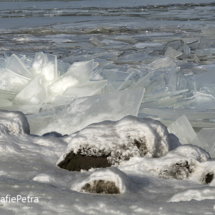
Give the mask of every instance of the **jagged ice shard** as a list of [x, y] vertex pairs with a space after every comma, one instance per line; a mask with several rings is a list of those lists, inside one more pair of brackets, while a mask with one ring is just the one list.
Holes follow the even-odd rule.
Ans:
[[[114, 93], [110, 93], [88, 97], [84, 97], [75, 99], [69, 106], [64, 108], [60, 112], [55, 114], [47, 123], [47, 124], [39, 129], [35, 134], [41, 135], [50, 132], [55, 131], [62, 134], [70, 134], [80, 130], [90, 124], [107, 120], [118, 120], [125, 116], [130, 115], [137, 116], [139, 109], [144, 93], [144, 89], [140, 88], [140, 89], [129, 90], [125, 90]], [[39, 118], [35, 118], [35, 120], [40, 120]]]

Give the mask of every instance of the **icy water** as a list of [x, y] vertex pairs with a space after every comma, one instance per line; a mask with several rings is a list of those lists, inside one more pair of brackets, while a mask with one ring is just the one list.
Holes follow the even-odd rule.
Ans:
[[[162, 42], [178, 38], [194, 37], [199, 37], [202, 29], [214, 27], [214, 14], [215, 4], [210, 1], [154, 1], [122, 1], [118, 0], [114, 1], [100, 1], [92, 0], [86, 1], [14, 1], [0, 2], [0, 40], [1, 44], [0, 51], [1, 55], [5, 51], [12, 53], [34, 54], [36, 51], [40, 51], [57, 54], [61, 59], [71, 54], [76, 55], [81, 52], [87, 54], [91, 52], [98, 52], [94, 46], [88, 40], [93, 36], [99, 37], [101, 40], [108, 39], [113, 39], [117, 36], [126, 36], [131, 37], [138, 42], [149, 42], [158, 41]], [[135, 50], [133, 46], [126, 51], [134, 52], [140, 50]], [[121, 46], [114, 48], [120, 51]]]

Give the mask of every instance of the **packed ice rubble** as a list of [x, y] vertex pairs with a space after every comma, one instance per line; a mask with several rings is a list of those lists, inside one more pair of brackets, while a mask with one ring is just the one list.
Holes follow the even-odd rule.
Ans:
[[[27, 62], [25, 57], [20, 58], [14, 54], [1, 60], [5, 60], [5, 66], [1, 68], [0, 77], [1, 81], [0, 86], [1, 91], [0, 96], [1, 102], [0, 106], [5, 108], [10, 105], [12, 109], [19, 109], [25, 112], [24, 105], [36, 105], [40, 109], [42, 105], [49, 104], [53, 102], [55, 107], [65, 103], [65, 96], [68, 100], [66, 103], [76, 97], [84, 96], [88, 96], [100, 93], [102, 89], [107, 85], [107, 81], [97, 81], [93, 82], [89, 80], [93, 73], [93, 70], [99, 65], [93, 61], [76, 62], [71, 65], [58, 61], [57, 60], [57, 56], [40, 52], [35, 54], [34, 59], [28, 58]], [[70, 87], [76, 86], [73, 90]], [[33, 110], [32, 112], [38, 112]], [[79, 92], [81, 88], [81, 93]]]

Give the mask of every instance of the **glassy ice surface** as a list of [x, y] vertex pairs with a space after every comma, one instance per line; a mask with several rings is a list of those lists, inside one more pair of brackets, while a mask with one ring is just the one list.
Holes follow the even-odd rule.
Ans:
[[[55, 131], [62, 134], [70, 134], [82, 129], [88, 125], [93, 123], [102, 121], [107, 120], [118, 120], [127, 115], [137, 116], [140, 104], [144, 94], [144, 89], [136, 89], [134, 90], [126, 90], [115, 93], [110, 93], [88, 97], [79, 98], [75, 100], [67, 107], [63, 109], [58, 113], [57, 113], [47, 122], [45, 126], [42, 127], [35, 133], [41, 135], [48, 132]], [[40, 118], [36, 119], [40, 121]]]
[[209, 152], [212, 158], [215, 158], [215, 129], [213, 128], [202, 128], [197, 135], [193, 140], [191, 143], [191, 144], [196, 145], [202, 148], [208, 152]]
[[7, 69], [12, 71], [18, 74], [19, 75], [29, 78], [33, 77], [32, 76], [30, 72], [25, 66], [22, 62], [21, 59], [19, 59], [16, 55], [12, 54], [7, 60], [7, 65], [6, 67]]
[[57, 66], [57, 56], [48, 54], [45, 54], [41, 52], [35, 54], [34, 62], [33, 62], [31, 70], [32, 74], [35, 76], [39, 74], [43, 77], [44, 81], [44, 85], [49, 85], [55, 81], [58, 77], [59, 76]]
[[190, 144], [193, 140], [195, 138], [196, 134], [191, 125], [189, 121], [185, 115], [184, 115], [180, 117], [175, 121], [173, 122], [168, 126], [168, 131], [171, 133], [175, 134], [179, 139], [179, 141], [183, 144]]
[[17, 104], [27, 104], [29, 103], [34, 104], [38, 104], [42, 103], [47, 100], [47, 94], [45, 89], [43, 85], [42, 84], [42, 77], [39, 75], [38, 75], [29, 83], [17, 94], [13, 100], [14, 103]]

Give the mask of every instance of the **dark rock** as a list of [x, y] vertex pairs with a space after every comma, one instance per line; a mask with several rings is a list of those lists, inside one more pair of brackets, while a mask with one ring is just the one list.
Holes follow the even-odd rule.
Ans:
[[57, 132], [53, 131], [54, 132], [49, 132], [42, 135], [42, 136], [47, 137], [60, 137], [69, 136], [67, 135], [63, 135]]
[[114, 182], [102, 180], [97, 180], [93, 181], [90, 185], [90, 183], [85, 184], [82, 188], [82, 192], [83, 191], [91, 193], [97, 193], [101, 194], [99, 193], [110, 194], [120, 194], [119, 188], [116, 186]]
[[162, 170], [159, 174], [160, 177], [163, 178], [171, 178], [180, 179], [182, 180], [186, 178], [190, 178], [188, 177], [194, 172], [195, 166], [196, 165], [192, 164], [185, 160], [186, 161], [181, 161], [171, 165], [168, 169]]
[[214, 174], [212, 173], [208, 173], [205, 177], [205, 183], [207, 184], [211, 183], [214, 177]]
[[70, 171], [80, 171], [81, 169], [85, 170], [89, 170], [91, 168], [102, 168], [109, 167], [112, 165], [108, 162], [107, 157], [110, 155], [104, 156], [106, 155], [97, 157], [95, 156], [90, 156], [79, 154], [81, 153], [76, 154], [71, 151], [62, 162], [59, 163], [58, 166], [64, 169], [66, 169]]

